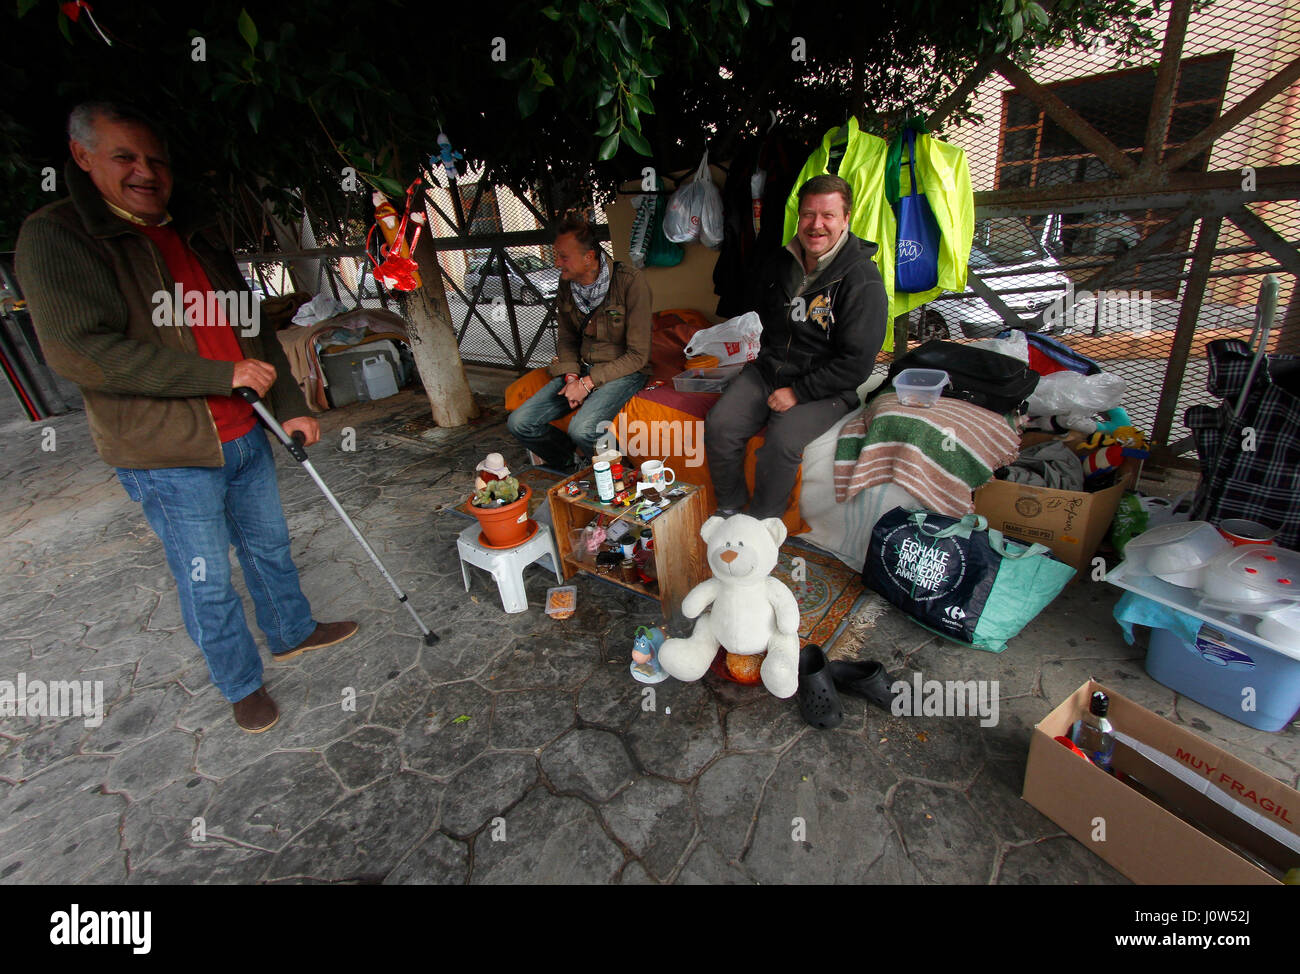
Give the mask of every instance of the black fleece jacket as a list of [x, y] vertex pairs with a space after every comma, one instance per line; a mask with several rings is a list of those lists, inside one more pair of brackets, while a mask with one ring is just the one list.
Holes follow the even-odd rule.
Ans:
[[872, 259], [878, 245], [851, 235], [840, 252], [804, 295], [795, 296], [805, 273], [797, 258], [785, 247], [771, 255], [763, 265], [751, 304], [762, 320], [761, 352], [755, 364], [767, 382], [775, 388], [791, 386], [800, 404], [840, 395], [852, 409], [859, 404], [856, 389], [869, 376], [885, 337], [888, 320], [888, 302], [882, 278]]

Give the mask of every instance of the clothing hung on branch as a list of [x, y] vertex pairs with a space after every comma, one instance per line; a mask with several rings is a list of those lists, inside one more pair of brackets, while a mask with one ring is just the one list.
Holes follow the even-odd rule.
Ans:
[[[808, 149], [805, 144], [793, 142], [782, 133], [774, 132], [762, 137], [748, 140], [735, 156], [722, 191], [724, 207], [724, 241], [713, 271], [714, 292], [719, 296], [717, 314], [724, 318], [735, 317], [751, 309], [749, 289], [762, 257], [782, 246], [785, 205]], [[759, 173], [763, 184], [758, 197], [759, 208], [756, 218], [753, 179]]]
[[885, 185], [892, 210], [910, 185], [913, 168], [916, 181], [921, 186], [940, 231], [938, 259], [938, 279], [935, 287], [926, 291], [913, 293], [897, 292], [890, 308], [895, 317], [927, 303], [945, 290], [960, 293], [966, 289], [968, 264], [974, 230], [974, 204], [968, 164], [962, 148], [936, 139], [922, 131], [917, 131], [911, 154], [914, 165], [910, 167], [906, 164], [904, 149], [905, 126], [891, 143], [886, 162]]

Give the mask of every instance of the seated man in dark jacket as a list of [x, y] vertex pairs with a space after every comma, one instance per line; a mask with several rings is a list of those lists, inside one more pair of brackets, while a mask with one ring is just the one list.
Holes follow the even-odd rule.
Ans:
[[[747, 365], [708, 414], [705, 424], [706, 455], [720, 515], [734, 514], [749, 501], [749, 514], [757, 518], [780, 517], [787, 507], [805, 446], [860, 404], [856, 389], [868, 377], [886, 334], [888, 305], [883, 281], [872, 259], [877, 245], [856, 237], [848, 229], [853, 197], [849, 184], [838, 176], [824, 175], [808, 180], [799, 190], [799, 221], [795, 238], [763, 266], [751, 304], [762, 318], [762, 348], [757, 360]], [[746, 443], [766, 425], [765, 445], [758, 452], [754, 497], [749, 500], [743, 470]]]

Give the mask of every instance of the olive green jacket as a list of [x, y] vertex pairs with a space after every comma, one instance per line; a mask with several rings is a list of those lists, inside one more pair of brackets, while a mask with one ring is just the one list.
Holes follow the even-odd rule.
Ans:
[[597, 386], [636, 372], [651, 373], [652, 295], [644, 276], [637, 268], [621, 263], [614, 263], [608, 295], [586, 321], [574, 302], [569, 281], [560, 282], [557, 299], [557, 361], [548, 368], [552, 376], [583, 373], [582, 363], [588, 363], [593, 386]]
[[[219, 467], [224, 464], [220, 439], [205, 397], [231, 393], [234, 363], [200, 357], [191, 328], [175, 323], [184, 309], [168, 314], [160, 310], [159, 295], [174, 293], [174, 282], [157, 247], [138, 227], [112, 214], [86, 173], [70, 161], [64, 171], [70, 195], [35, 211], [22, 225], [17, 243], [16, 270], [46, 361], [55, 372], [80, 385], [93, 440], [102, 459], [111, 466], [150, 469], [184, 466]], [[272, 364], [278, 377], [267, 397], [269, 407], [283, 420], [310, 414], [276, 336], [269, 327], [235, 329], [243, 355]], [[233, 294], [249, 290], [213, 225], [191, 221], [175, 208], [174, 226], [196, 254], [214, 290]]]

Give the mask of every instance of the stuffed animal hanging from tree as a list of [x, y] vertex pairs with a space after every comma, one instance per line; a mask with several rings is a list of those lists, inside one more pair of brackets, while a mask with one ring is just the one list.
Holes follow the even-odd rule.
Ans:
[[[406, 207], [399, 223], [395, 210], [382, 193], [376, 191], [372, 198], [375, 205], [376, 223], [367, 238], [367, 251], [376, 226], [380, 229], [387, 243], [379, 246], [379, 255], [384, 258], [382, 263], [371, 260], [375, 267], [375, 276], [387, 288], [404, 292], [416, 290], [421, 286], [417, 263], [412, 256], [425, 223], [425, 216], [421, 209], [411, 213], [413, 196], [423, 180], [418, 176], [406, 190]], [[408, 246], [406, 239], [408, 223], [415, 223], [415, 230]]]

